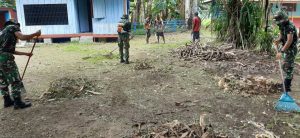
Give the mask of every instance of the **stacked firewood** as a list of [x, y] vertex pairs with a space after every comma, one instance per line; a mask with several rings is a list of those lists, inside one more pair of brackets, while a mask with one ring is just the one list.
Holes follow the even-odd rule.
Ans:
[[181, 47], [174, 51], [179, 57], [180, 58], [186, 60], [191, 60], [196, 59], [210, 61], [216, 61], [229, 60], [234, 59], [235, 54], [231, 52], [228, 51], [228, 49], [231, 49], [231, 45], [230, 47], [215, 47], [207, 45], [205, 46], [199, 43], [192, 43], [190, 44], [186, 44], [185, 46]]

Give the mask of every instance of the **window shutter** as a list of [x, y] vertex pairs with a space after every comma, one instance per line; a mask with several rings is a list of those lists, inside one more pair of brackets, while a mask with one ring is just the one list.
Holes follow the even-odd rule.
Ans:
[[94, 0], [93, 3], [93, 10], [94, 18], [105, 18], [106, 16], [106, 7], [105, 0]]

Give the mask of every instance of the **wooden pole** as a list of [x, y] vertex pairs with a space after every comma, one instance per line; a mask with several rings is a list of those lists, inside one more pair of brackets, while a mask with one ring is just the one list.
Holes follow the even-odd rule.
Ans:
[[94, 18], [94, 9], [93, 5], [94, 1], [92, 0], [90, 0], [90, 6], [91, 8], [90, 9], [91, 17]]
[[[31, 58], [31, 56], [30, 56], [27, 61], [25, 68], [23, 72], [23, 76], [22, 74], [21, 80], [23, 80], [26, 70], [28, 66], [29, 62]], [[37, 39], [34, 43], [30, 53], [32, 54], [35, 47], [36, 43], [38, 39], [37, 37]]]

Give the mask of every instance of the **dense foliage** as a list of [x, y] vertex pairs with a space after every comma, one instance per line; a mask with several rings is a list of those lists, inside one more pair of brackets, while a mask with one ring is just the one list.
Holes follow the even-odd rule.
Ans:
[[255, 2], [248, 0], [216, 0], [212, 7], [211, 12], [213, 16], [213, 28], [217, 35], [220, 40], [231, 42], [235, 44], [236, 48], [247, 49], [252, 49], [257, 48], [261, 51], [270, 51], [272, 46], [272, 42], [274, 34], [274, 29], [266, 29], [270, 24], [267, 17], [269, 16], [268, 9], [269, 11], [270, 6], [266, 5], [265, 1], [259, 1]]
[[15, 0], [0, 0], [0, 7], [14, 8], [15, 8]]

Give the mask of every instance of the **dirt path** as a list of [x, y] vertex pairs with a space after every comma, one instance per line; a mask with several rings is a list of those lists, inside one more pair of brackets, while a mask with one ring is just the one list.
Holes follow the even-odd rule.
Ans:
[[[39, 137], [109, 137], [117, 138], [124, 137], [130, 137], [137, 129], [135, 124], [143, 124], [142, 131], [147, 134], [147, 128], [174, 120], [179, 120], [186, 123], [191, 123], [197, 121], [200, 113], [208, 113], [211, 117], [212, 125], [218, 133], [225, 133], [232, 137], [250, 138], [262, 132], [262, 128], [256, 127], [253, 122], [260, 124], [267, 130], [273, 132], [279, 136], [293, 138], [300, 137], [300, 114], [290, 114], [278, 113], [273, 110], [273, 106], [280, 95], [246, 97], [225, 93], [216, 86], [216, 81], [213, 79], [214, 75], [207, 72], [198, 63], [183, 62], [169, 55], [170, 49], [175, 48], [185, 43], [190, 39], [188, 34], [171, 34], [166, 37], [168, 44], [153, 44], [145, 45], [141, 36], [132, 41], [131, 54], [133, 63], [129, 65], [119, 64], [117, 59], [113, 60], [83, 60], [82, 58], [95, 55], [97, 51], [112, 50], [117, 44], [67, 44], [46, 46], [42, 45], [36, 49], [35, 54], [29, 67], [24, 82], [28, 91], [27, 96], [33, 100], [33, 107], [25, 110], [0, 109], [0, 137], [13, 138], [24, 137], [28, 138]], [[63, 77], [68, 77], [72, 78], [85, 77], [97, 82], [98, 92], [102, 95], [95, 95], [72, 99], [61, 99], [53, 101], [41, 101], [38, 97], [48, 90], [50, 82]], [[134, 68], [141, 60], [147, 60], [153, 68], [144, 70], [135, 70]], [[300, 83], [295, 83], [293, 96], [300, 100]], [[17, 61], [20, 68], [26, 63], [26, 58], [18, 57]], [[183, 104], [180, 106], [175, 106], [176, 101]], [[21, 51], [29, 51], [29, 48], [22, 48]], [[299, 81], [300, 77], [296, 76], [295, 82]]]

